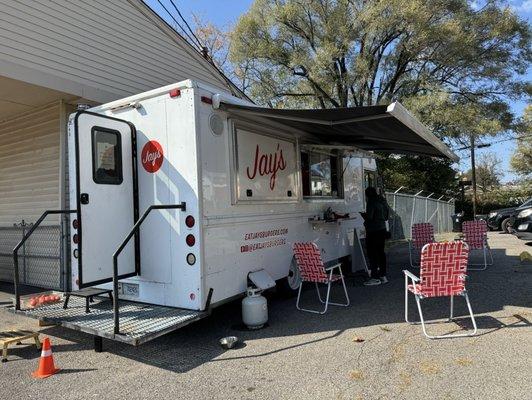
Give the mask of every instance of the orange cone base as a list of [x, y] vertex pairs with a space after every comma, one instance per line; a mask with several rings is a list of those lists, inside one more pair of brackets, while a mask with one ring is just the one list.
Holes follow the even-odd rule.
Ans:
[[51, 376], [55, 374], [61, 370], [58, 368], [57, 368], [53, 370], [54, 371], [48, 374], [39, 374], [39, 370], [33, 372], [32, 375], [34, 378], [43, 379]]

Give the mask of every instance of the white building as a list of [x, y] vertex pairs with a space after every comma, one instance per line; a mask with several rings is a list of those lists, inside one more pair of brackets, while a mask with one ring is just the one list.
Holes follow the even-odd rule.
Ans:
[[[68, 209], [66, 129], [68, 115], [81, 103], [99, 104], [186, 79], [194, 79], [231, 92], [239, 97], [243, 96], [212, 64], [205, 59], [141, 0], [93, 0], [89, 2], [60, 0], [0, 0], [0, 280], [12, 281], [12, 249], [21, 237], [21, 229], [12, 226], [21, 222], [32, 223], [47, 209]], [[44, 224], [49, 226], [28, 242], [21, 279], [23, 283], [60, 288], [63, 283], [65, 271], [60, 262], [61, 231], [58, 219], [51, 218]]]

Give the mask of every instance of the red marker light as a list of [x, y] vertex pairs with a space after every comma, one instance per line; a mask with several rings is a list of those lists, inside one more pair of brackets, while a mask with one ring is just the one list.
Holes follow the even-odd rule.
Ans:
[[74, 234], [73, 237], [73, 242], [76, 244], [78, 244], [79, 240], [78, 234]]
[[78, 229], [79, 225], [79, 224], [77, 219], [74, 219], [72, 223], [74, 229]]
[[195, 238], [194, 235], [190, 234], [186, 236], [186, 241], [187, 245], [191, 247], [194, 246], [195, 242]]
[[194, 216], [190, 215], [186, 217], [185, 222], [185, 223], [188, 228], [192, 228], [194, 226], [195, 222]]
[[174, 89], [170, 91], [169, 94], [171, 98], [179, 97], [181, 93], [179, 89]]

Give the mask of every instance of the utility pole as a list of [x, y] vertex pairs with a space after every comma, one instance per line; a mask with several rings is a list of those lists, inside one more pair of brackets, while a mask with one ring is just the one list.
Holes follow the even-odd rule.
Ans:
[[470, 139], [471, 163], [471, 170], [472, 174], [471, 179], [472, 183], [473, 195], [472, 201], [473, 207], [473, 219], [474, 221], [476, 217], [477, 197], [476, 175], [475, 154], [475, 138], [474, 134], [470, 134]]

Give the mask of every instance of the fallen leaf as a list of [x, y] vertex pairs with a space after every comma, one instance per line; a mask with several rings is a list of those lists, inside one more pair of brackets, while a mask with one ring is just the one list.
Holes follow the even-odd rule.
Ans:
[[366, 340], [362, 338], [363, 337], [355, 336], [352, 341], [358, 343], [364, 342]]
[[363, 372], [359, 370], [354, 370], [350, 371], [350, 378], [353, 380], [360, 380], [364, 379]]
[[384, 326], [380, 326], [380, 328], [381, 330], [386, 332], [390, 332], [392, 330], [388, 327]]
[[400, 375], [401, 385], [400, 383], [400, 388], [404, 390], [405, 389], [412, 385], [412, 379], [411, 375], [405, 372], [401, 372]]
[[457, 364], [461, 366], [468, 366], [473, 364], [473, 361], [471, 359], [465, 358], [458, 358], [456, 361]]
[[425, 361], [421, 363], [420, 367], [421, 371], [427, 374], [436, 374], [441, 372], [441, 367], [435, 363], [430, 361]]
[[519, 256], [522, 263], [526, 261], [532, 261], [532, 256], [529, 252], [525, 251], [523, 251]]
[[393, 362], [397, 362], [404, 357], [405, 353], [405, 349], [401, 345], [397, 345], [392, 348], [392, 353], [391, 357], [389, 361], [393, 363]]

